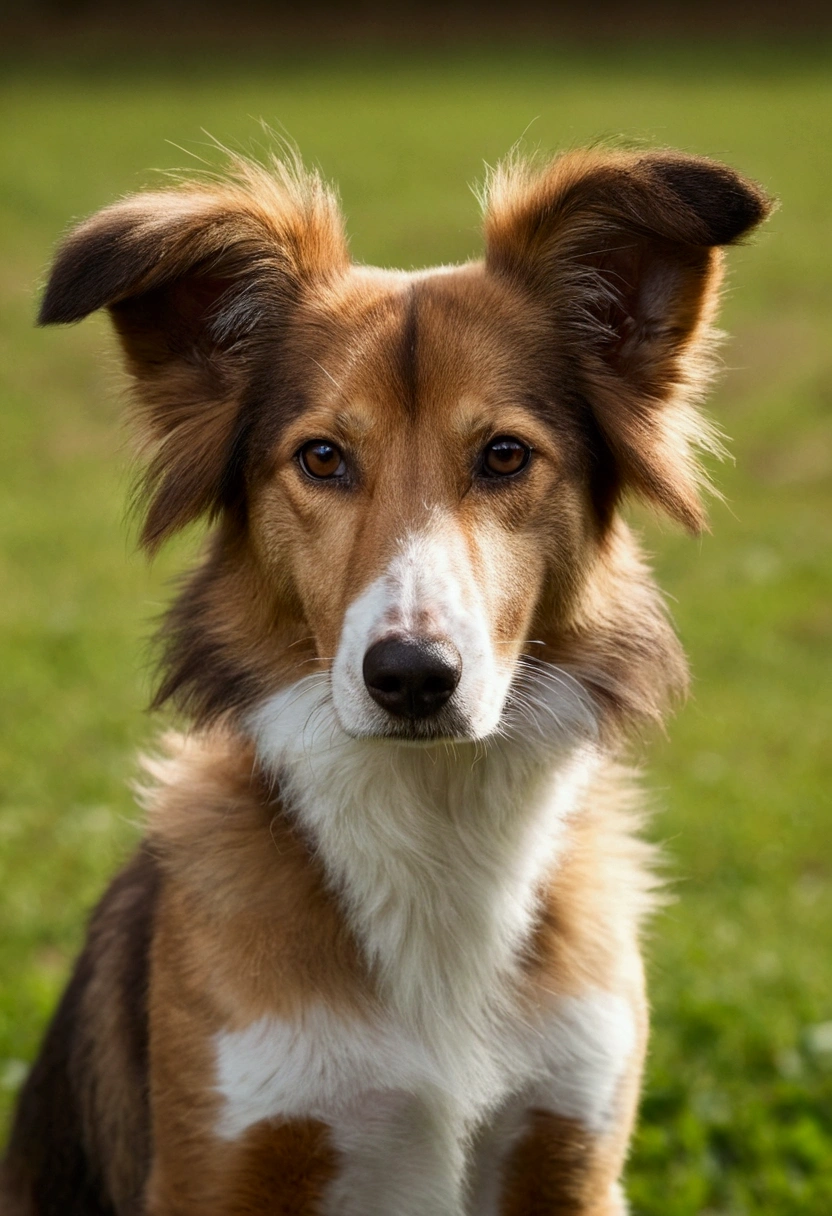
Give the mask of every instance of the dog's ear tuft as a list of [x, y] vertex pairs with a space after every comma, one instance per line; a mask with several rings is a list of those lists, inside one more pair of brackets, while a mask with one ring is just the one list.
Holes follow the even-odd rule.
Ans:
[[[132, 238], [141, 221], [139, 215], [153, 210], [149, 195], [140, 212], [134, 199], [107, 209], [78, 226], [64, 241], [53, 264], [38, 315], [38, 324], [43, 326], [76, 322], [97, 310], [121, 299], [135, 283], [142, 283], [157, 260], [150, 242], [133, 242]], [[128, 254], [127, 244], [134, 244]]]
[[149, 460], [143, 486], [148, 509], [140, 542], [152, 552], [175, 530], [205, 513], [216, 513], [239, 488], [241, 469], [241, 400], [250, 363], [251, 335], [267, 328], [273, 341], [272, 356], [278, 360], [280, 335], [302, 295], [315, 282], [344, 270], [349, 261], [338, 202], [316, 174], [307, 173], [298, 165], [275, 161], [268, 169], [235, 159], [232, 173], [224, 181], [191, 184], [130, 197], [96, 214], [71, 232], [58, 252], [40, 308], [39, 324], [70, 323], [106, 306], [116, 327], [135, 387], [135, 413], [140, 443]]
[[680, 156], [655, 156], [646, 158], [642, 163], [649, 174], [666, 189], [681, 200], [705, 225], [708, 245], [717, 246], [732, 244], [759, 225], [771, 213], [772, 201], [757, 184], [742, 177], [726, 166], [697, 158]]
[[720, 164], [675, 153], [629, 153], [593, 150], [566, 154], [540, 170], [516, 160], [498, 168], [491, 177], [485, 203], [486, 264], [493, 274], [511, 278], [548, 312], [554, 337], [577, 370], [579, 391], [589, 403], [604, 440], [616, 460], [623, 483], [658, 504], [695, 533], [706, 524], [699, 490], [706, 481], [696, 458], [697, 448], [718, 448], [713, 432], [694, 409], [709, 379], [715, 335], [712, 327], [721, 275], [721, 247], [739, 240], [767, 216], [773, 206], [761, 188]]

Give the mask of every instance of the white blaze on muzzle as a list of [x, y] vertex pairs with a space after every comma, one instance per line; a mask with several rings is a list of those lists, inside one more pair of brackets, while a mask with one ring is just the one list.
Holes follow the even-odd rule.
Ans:
[[485, 589], [487, 572], [483, 569], [475, 579], [469, 547], [457, 529], [446, 524], [404, 539], [383, 573], [351, 603], [345, 614], [339, 645], [332, 671], [332, 692], [335, 709], [344, 731], [355, 737], [404, 732], [398, 718], [373, 699], [365, 679], [365, 658], [372, 647], [388, 638], [435, 645], [457, 655], [461, 668], [453, 693], [433, 718], [433, 733], [478, 739], [492, 732], [499, 721], [511, 677], [511, 656], [497, 656], [492, 637], [492, 623]]

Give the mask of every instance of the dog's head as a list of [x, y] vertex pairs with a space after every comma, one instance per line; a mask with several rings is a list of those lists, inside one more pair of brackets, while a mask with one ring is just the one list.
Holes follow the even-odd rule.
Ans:
[[480, 739], [510, 728], [555, 729], [587, 712], [603, 721], [657, 712], [668, 688], [683, 682], [685, 668], [656, 596], [615, 509], [628, 488], [650, 499], [694, 531], [704, 525], [696, 450], [711, 440], [693, 405], [705, 382], [723, 247], [763, 220], [770, 204], [758, 188], [721, 165], [675, 154], [596, 152], [567, 154], [541, 170], [515, 162], [492, 175], [485, 202], [485, 260], [417, 274], [383, 271], [351, 264], [336, 202], [317, 177], [296, 167], [237, 165], [231, 180], [130, 197], [93, 217], [71, 233], [58, 255], [41, 309], [42, 323], [74, 321], [103, 306], [110, 310], [133, 378], [140, 439], [148, 457], [143, 544], [152, 551], [181, 526], [207, 514], [217, 525], [204, 563], [191, 577], [168, 617], [165, 676], [157, 699], [172, 697], [202, 720], [221, 715], [247, 719], [302, 680], [320, 687], [349, 736]]

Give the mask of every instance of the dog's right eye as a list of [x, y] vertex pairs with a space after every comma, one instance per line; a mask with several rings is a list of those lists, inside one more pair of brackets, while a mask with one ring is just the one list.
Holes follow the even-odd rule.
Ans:
[[340, 450], [336, 445], [324, 440], [312, 440], [303, 445], [297, 453], [297, 458], [302, 469], [310, 477], [316, 480], [329, 480], [343, 477], [346, 473], [346, 464]]

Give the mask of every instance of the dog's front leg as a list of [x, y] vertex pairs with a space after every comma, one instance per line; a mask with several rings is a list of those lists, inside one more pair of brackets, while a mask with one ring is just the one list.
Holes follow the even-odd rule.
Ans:
[[338, 1156], [338, 1168], [321, 1208], [324, 1216], [462, 1216], [464, 1200], [464, 1125], [445, 1097], [430, 1090], [418, 1096], [396, 1092], [368, 1093], [331, 1125], [331, 1137]]
[[273, 1216], [277, 1212], [292, 1216], [462, 1216], [464, 1209], [464, 1160], [460, 1122], [442, 1099], [428, 1095], [418, 1098], [395, 1091], [370, 1092], [322, 1120], [264, 1121], [248, 1129], [233, 1142], [208, 1136], [171, 1145], [170, 1138], [160, 1144], [147, 1195], [147, 1216]]
[[626, 996], [592, 989], [582, 995], [562, 999], [552, 1004], [530, 1028], [539, 1036], [540, 1050], [533, 1062], [535, 1077], [509, 1098], [481, 1128], [475, 1141], [472, 1162], [469, 1210], [472, 1216], [623, 1216], [627, 1210], [619, 1180], [634, 1119], [646, 1037], [646, 1016], [642, 994], [630, 991]]
[[471, 1216], [625, 1216], [628, 1210], [618, 1178], [623, 1164], [627, 1137], [616, 1132], [607, 1136], [600, 1136], [589, 1131], [579, 1122], [524, 1103], [510, 1112], [477, 1147], [478, 1173], [470, 1209]]

